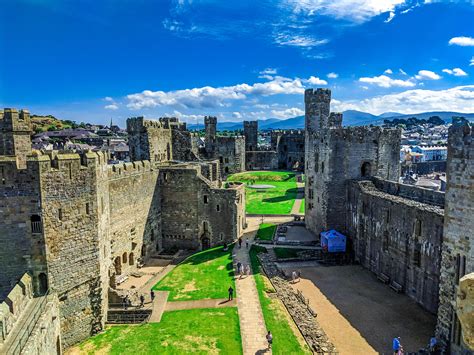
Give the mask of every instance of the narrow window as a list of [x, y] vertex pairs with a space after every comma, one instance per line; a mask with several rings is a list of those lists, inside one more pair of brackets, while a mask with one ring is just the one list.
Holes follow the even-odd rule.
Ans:
[[30, 217], [31, 227], [32, 233], [42, 233], [42, 228], [41, 217], [38, 215], [33, 215]]
[[70, 163], [68, 164], [69, 170], [69, 179], [72, 179], [72, 163]]
[[414, 260], [413, 262], [415, 266], [420, 267], [421, 265], [421, 243], [417, 242], [415, 242], [414, 256]]
[[86, 214], [89, 215], [90, 215], [90, 204], [88, 203], [85, 204]]
[[206, 195], [204, 195], [204, 203], [207, 204], [208, 202], [208, 196]]
[[422, 232], [422, 224], [421, 220], [416, 219], [418, 220], [416, 220], [415, 229], [415, 235], [417, 236], [421, 236]]
[[5, 185], [6, 183], [6, 181], [5, 170], [3, 166], [1, 166], [0, 169], [0, 179], [2, 184]]
[[383, 240], [383, 249], [384, 251], [388, 251], [389, 247], [389, 234], [386, 230], [384, 233]]
[[216, 206], [216, 211], [219, 212], [220, 212], [220, 206], [218, 203]]
[[122, 258], [122, 263], [125, 263], [123, 264], [127, 263], [127, 253], [123, 253]]
[[58, 211], [58, 217], [61, 222], [63, 219], [63, 213], [62, 208], [59, 208]]

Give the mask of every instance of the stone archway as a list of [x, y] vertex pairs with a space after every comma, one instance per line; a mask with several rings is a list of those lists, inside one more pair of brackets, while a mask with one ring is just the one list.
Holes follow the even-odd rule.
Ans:
[[370, 177], [372, 175], [371, 168], [371, 163], [369, 162], [364, 162], [361, 166], [361, 177]]
[[210, 244], [210, 238], [206, 236], [203, 236], [201, 239], [201, 244], [202, 250], [204, 250], [209, 249], [211, 245]]

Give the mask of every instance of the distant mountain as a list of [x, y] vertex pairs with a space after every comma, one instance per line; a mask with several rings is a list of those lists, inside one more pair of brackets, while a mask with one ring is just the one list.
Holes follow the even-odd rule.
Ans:
[[[403, 119], [407, 119], [411, 117], [415, 117], [418, 119], [427, 119], [432, 116], [438, 116], [446, 122], [450, 123], [453, 116], [460, 116], [464, 117], [474, 123], [474, 113], [444, 112], [425, 112], [414, 114], [404, 114], [393, 112], [387, 112], [377, 116], [369, 113], [353, 110], [348, 110], [343, 112], [343, 126], [350, 126], [377, 125], [382, 125], [384, 120]], [[258, 120], [259, 130], [271, 129], [304, 129], [305, 124], [303, 115], [295, 117], [281, 120], [281, 119], [272, 118], [263, 120]], [[239, 130], [243, 129], [243, 122], [218, 122], [217, 129], [220, 130]], [[204, 128], [203, 124], [192, 124], [187, 126], [191, 129], [202, 129]]]

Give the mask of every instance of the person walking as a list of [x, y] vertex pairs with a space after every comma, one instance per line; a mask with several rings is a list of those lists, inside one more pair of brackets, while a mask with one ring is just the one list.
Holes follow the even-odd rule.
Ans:
[[268, 343], [268, 349], [271, 349], [272, 345], [273, 339], [272, 333], [269, 331], [271, 330], [269, 330], [266, 336], [266, 339]]
[[228, 299], [229, 301], [233, 300], [233, 291], [234, 291], [231, 285], [228, 290]]
[[239, 248], [241, 248], [242, 242], [242, 240], [240, 236], [238, 240], [239, 246]]
[[392, 346], [393, 354], [395, 355], [399, 355], [402, 348], [401, 345], [400, 341], [400, 337], [395, 337], [392, 342]]
[[251, 269], [249, 263], [246, 267], [246, 275], [249, 276], [251, 272]]
[[145, 306], [144, 305], [145, 298], [143, 294], [141, 295], [140, 296], [140, 306], [141, 308]]
[[241, 262], [239, 261], [237, 264], [237, 274], [239, 274], [240, 276], [242, 266]]
[[292, 282], [293, 284], [296, 283], [297, 274], [296, 271], [293, 271], [292, 274]]
[[247, 238], [245, 238], [246, 249], [247, 247], [247, 250], [249, 246], [249, 242]]
[[152, 304], [155, 298], [155, 294], [153, 290], [153, 288], [150, 292], [151, 300]]

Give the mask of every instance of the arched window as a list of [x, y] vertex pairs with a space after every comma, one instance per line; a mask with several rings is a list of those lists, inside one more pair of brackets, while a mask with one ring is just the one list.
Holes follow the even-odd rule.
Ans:
[[371, 175], [371, 166], [370, 162], [364, 162], [361, 167], [361, 177], [370, 177]]
[[127, 253], [125, 253], [127, 252], [123, 253], [122, 258], [122, 263], [125, 264], [127, 263]]
[[121, 268], [121, 259], [118, 255], [118, 257], [116, 257], [114, 262], [115, 268], [115, 272], [118, 276], [119, 275], [122, 273]]
[[133, 252], [129, 254], [129, 265], [133, 266], [134, 264], [134, 256]]

